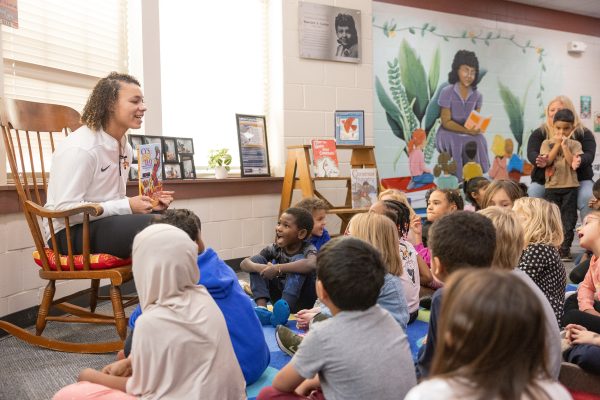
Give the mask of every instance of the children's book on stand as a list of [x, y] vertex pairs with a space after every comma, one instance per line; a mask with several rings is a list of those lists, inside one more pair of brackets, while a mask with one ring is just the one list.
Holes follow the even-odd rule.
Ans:
[[340, 174], [337, 155], [336, 144], [335, 140], [331, 139], [325, 140], [312, 140], [313, 162], [315, 170], [315, 177], [339, 177]]
[[483, 134], [487, 130], [492, 116], [484, 117], [478, 112], [476, 110], [472, 110], [464, 125], [468, 129], [479, 129]]
[[351, 173], [352, 201], [352, 208], [362, 208], [369, 207], [377, 201], [378, 189], [377, 172], [376, 168], [352, 168]]
[[146, 196], [151, 197], [153, 206], [158, 205], [158, 200], [156, 197], [157, 192], [162, 191], [162, 160], [161, 147], [154, 143], [139, 145], [138, 148], [138, 165], [139, 187], [139, 194], [142, 196]]

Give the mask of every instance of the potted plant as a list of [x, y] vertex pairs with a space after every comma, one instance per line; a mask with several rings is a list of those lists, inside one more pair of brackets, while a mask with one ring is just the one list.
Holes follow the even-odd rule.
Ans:
[[208, 165], [215, 170], [215, 177], [218, 179], [223, 179], [227, 178], [228, 173], [232, 159], [227, 148], [222, 148], [224, 149], [210, 150], [209, 155], [209, 161]]

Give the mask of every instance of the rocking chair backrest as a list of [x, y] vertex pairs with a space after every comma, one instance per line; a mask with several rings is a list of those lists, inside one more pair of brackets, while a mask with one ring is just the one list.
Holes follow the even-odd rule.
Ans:
[[[52, 104], [37, 103], [23, 100], [7, 99], [2, 99], [1, 106], [2, 133], [13, 180], [17, 190], [23, 210], [30, 228], [34, 242], [41, 258], [44, 270], [49, 270], [49, 265], [44, 249], [46, 245], [38, 217], [48, 217], [41, 209], [45, 203], [51, 159], [56, 145], [70, 133], [81, 126], [80, 117], [78, 112], [69, 107]], [[56, 260], [56, 265], [60, 266], [59, 255], [52, 225], [52, 218], [48, 218], [53, 241], [53, 248]], [[68, 217], [64, 217], [68, 229]], [[69, 257], [69, 263], [72, 264], [72, 257]], [[85, 214], [84, 219], [89, 218]], [[69, 269], [73, 270], [71, 265]]]

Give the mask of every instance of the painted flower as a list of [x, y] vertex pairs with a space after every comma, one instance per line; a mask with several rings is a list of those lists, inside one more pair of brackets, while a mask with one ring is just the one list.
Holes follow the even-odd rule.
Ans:
[[540, 47], [536, 47], [535, 50], [537, 54], [542, 54], [542, 53], [544, 49]]
[[468, 37], [471, 38], [475, 38], [476, 36], [475, 32], [471, 31], [468, 32]]

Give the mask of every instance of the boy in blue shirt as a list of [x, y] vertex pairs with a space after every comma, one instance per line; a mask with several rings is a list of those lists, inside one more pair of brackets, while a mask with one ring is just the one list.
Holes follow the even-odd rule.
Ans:
[[330, 208], [327, 202], [318, 198], [304, 198], [293, 207], [303, 208], [312, 214], [314, 225], [311, 234], [310, 241], [316, 248], [318, 252], [321, 247], [330, 240], [330, 235], [325, 227], [327, 210]]
[[[240, 286], [235, 272], [222, 260], [212, 248], [206, 248], [201, 238], [201, 221], [192, 211], [184, 209], [174, 210], [167, 210], [152, 223], [167, 223], [182, 229], [198, 244], [199, 255], [197, 261], [200, 272], [200, 279], [198, 284], [205, 286], [223, 314], [234, 350], [244, 376], [247, 385], [256, 382], [267, 368], [270, 361], [270, 352], [264, 338], [261, 325], [254, 311], [252, 303]], [[137, 318], [142, 314], [139, 305], [130, 316], [129, 325], [133, 329]], [[125, 346], [125, 355], [129, 356], [133, 332], [128, 336]]]
[[[257, 306], [255, 310], [263, 325], [285, 325], [291, 312], [310, 307], [316, 299], [315, 283], [316, 249], [309, 240], [314, 225], [312, 215], [303, 208], [288, 208], [281, 214], [275, 230], [276, 235], [274, 243], [266, 247], [258, 254], [243, 260], [240, 265], [241, 270], [249, 273], [251, 289]], [[269, 311], [266, 306], [269, 299], [273, 305], [273, 312]]]

